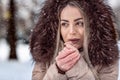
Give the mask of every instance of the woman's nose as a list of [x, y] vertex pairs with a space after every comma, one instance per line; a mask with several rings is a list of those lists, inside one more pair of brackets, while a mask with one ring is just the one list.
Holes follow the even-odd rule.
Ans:
[[70, 35], [71, 34], [75, 34], [76, 33], [76, 29], [75, 29], [74, 25], [70, 25], [69, 30]]

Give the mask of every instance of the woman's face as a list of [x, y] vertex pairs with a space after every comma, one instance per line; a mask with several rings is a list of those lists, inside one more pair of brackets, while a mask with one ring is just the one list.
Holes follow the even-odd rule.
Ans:
[[60, 15], [60, 18], [61, 22], [60, 20], [61, 28], [61, 35], [64, 41], [65, 42], [69, 42], [70, 43], [75, 47], [79, 49], [80, 48], [83, 46], [84, 30], [84, 21], [82, 13], [81, 14], [80, 9], [76, 8], [77, 7], [69, 6], [69, 5], [65, 7], [62, 11]]

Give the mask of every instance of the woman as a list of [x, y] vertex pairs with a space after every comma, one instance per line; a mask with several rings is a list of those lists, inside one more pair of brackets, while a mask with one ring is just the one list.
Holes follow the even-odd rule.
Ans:
[[116, 32], [114, 27], [113, 18], [113, 13], [110, 7], [103, 2], [103, 0], [46, 0], [41, 10], [39, 19], [38, 23], [34, 29], [31, 36], [31, 44], [30, 42], [31, 52], [35, 61], [36, 61], [35, 64], [32, 75], [32, 80], [117, 80], [118, 76], [118, 49], [116, 37]]

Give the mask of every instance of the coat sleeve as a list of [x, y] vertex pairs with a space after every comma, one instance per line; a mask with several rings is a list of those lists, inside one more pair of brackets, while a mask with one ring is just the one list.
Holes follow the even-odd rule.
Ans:
[[43, 79], [44, 80], [67, 80], [67, 76], [64, 74], [58, 73], [58, 70], [56, 65], [55, 64], [55, 63], [51, 65], [47, 71]]
[[112, 65], [111, 65], [108, 67], [102, 68], [99, 72], [99, 76], [101, 80], [118, 80], [118, 73], [119, 69], [118, 68], [119, 66], [118, 61], [116, 62]]
[[[82, 57], [74, 67], [73, 65], [73, 68], [66, 72], [66, 74], [69, 80], [95, 80], [95, 78], [91, 70], [88, 66], [84, 59]], [[118, 61], [116, 62], [112, 65], [108, 67], [101, 68], [101, 69], [96, 71], [98, 71], [98, 76], [100, 79], [101, 80], [118, 80], [118, 70], [119, 72], [118, 65], [119, 67]]]
[[33, 69], [32, 74], [32, 80], [43, 80], [43, 78], [46, 72], [45, 64], [37, 62], [36, 62]]
[[32, 80], [67, 80], [67, 78], [65, 74], [62, 74], [58, 73], [57, 67], [56, 67], [55, 63], [51, 65], [50, 66], [47, 70], [44, 65], [45, 64], [39, 63], [35, 63], [35, 64], [32, 74]]
[[70, 70], [66, 72], [66, 74], [69, 80], [95, 80], [95, 78], [92, 72], [83, 58], [82, 56], [79, 61], [71, 68], [73, 69], [70, 69]]

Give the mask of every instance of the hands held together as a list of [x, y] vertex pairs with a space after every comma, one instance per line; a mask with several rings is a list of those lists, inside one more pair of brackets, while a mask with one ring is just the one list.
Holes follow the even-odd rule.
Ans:
[[57, 57], [56, 58], [56, 64], [59, 69], [64, 72], [65, 72], [71, 69], [77, 62], [80, 58], [80, 54], [77, 48], [76, 48], [70, 44], [69, 43], [65, 43], [65, 47], [63, 48], [64, 49], [59, 52]]

